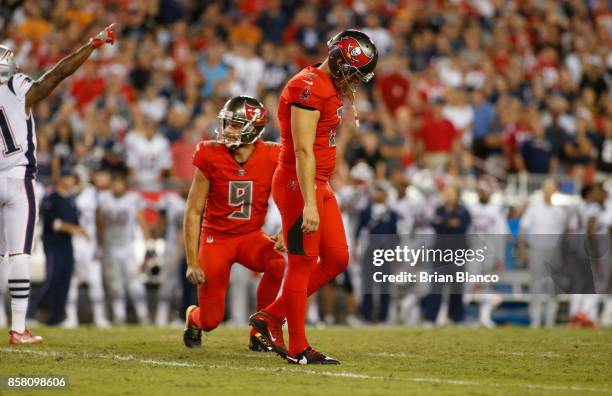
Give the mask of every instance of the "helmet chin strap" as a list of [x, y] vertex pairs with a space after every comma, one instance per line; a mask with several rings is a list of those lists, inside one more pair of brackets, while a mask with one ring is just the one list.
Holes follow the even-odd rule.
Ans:
[[360, 123], [356, 106], [355, 105], [355, 99], [357, 92], [357, 88], [353, 85], [349, 83], [349, 80], [346, 75], [341, 68], [340, 72], [344, 83], [344, 87], [343, 92], [348, 98], [351, 104], [354, 115], [354, 119], [356, 127], [360, 129]]

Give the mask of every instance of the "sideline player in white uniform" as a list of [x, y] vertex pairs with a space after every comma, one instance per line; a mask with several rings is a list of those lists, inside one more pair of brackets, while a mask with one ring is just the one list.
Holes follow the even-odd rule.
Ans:
[[96, 214], [98, 202], [98, 191], [89, 181], [88, 171], [83, 168], [78, 170], [79, 184], [80, 190], [76, 198], [76, 203], [79, 214], [79, 225], [84, 228], [89, 238], [73, 235], [73, 244], [75, 260], [75, 270], [71, 281], [66, 310], [66, 318], [62, 325], [66, 328], [76, 328], [79, 324], [77, 310], [78, 286], [82, 281], [88, 284], [89, 297], [92, 304], [94, 326], [105, 328], [111, 326], [105, 314], [105, 297], [102, 276], [102, 267], [97, 255], [96, 220]]
[[158, 235], [163, 235], [165, 242], [164, 257], [160, 277], [160, 283], [158, 294], [157, 310], [155, 324], [160, 327], [168, 325], [170, 308], [179, 288], [181, 287], [181, 280], [182, 274], [180, 263], [184, 256], [184, 246], [182, 236], [183, 218], [186, 205], [186, 200], [189, 190], [188, 183], [179, 193], [173, 192], [169, 192], [163, 195], [158, 202], [159, 224], [160, 231]]
[[[578, 211], [572, 219], [578, 224], [572, 224], [573, 231], [577, 234], [584, 236], [604, 235], [608, 232], [604, 221], [604, 210], [605, 192], [599, 185], [584, 187], [582, 193], [583, 202], [579, 205]], [[569, 310], [570, 320], [568, 324], [572, 327], [592, 327], [597, 324], [598, 312], [600, 297], [596, 294], [582, 294], [576, 293], [571, 295]], [[586, 239], [586, 240], [576, 235], [569, 241], [575, 244], [576, 254], [578, 254], [577, 260], [590, 264], [592, 260], [587, 253], [587, 248], [592, 248], [598, 250], [602, 248], [596, 245], [605, 241], [601, 238], [593, 237]], [[597, 265], [591, 265], [593, 275], [584, 280], [590, 283], [599, 278], [596, 274], [597, 269]], [[584, 277], [588, 274], [579, 273], [576, 280]], [[584, 286], [582, 283], [578, 286]], [[584, 267], [580, 268], [584, 271]]]
[[153, 191], [161, 191], [163, 178], [170, 174], [172, 166], [171, 150], [168, 141], [164, 136], [157, 132], [157, 126], [154, 121], [144, 117], [143, 124], [144, 127], [142, 132], [134, 131], [129, 132], [126, 138], [127, 152], [127, 165], [129, 169], [131, 178], [137, 183], [137, 187], [142, 190]]
[[531, 322], [531, 327], [540, 327], [543, 308], [546, 304], [546, 312], [545, 323], [546, 327], [554, 327], [558, 306], [552, 274], [558, 272], [556, 267], [560, 265], [560, 245], [561, 239], [567, 228], [568, 222], [566, 209], [552, 203], [552, 198], [557, 190], [557, 183], [552, 179], [547, 179], [542, 184], [543, 201], [533, 202], [529, 204], [521, 219], [521, 244], [528, 243], [528, 265], [531, 278], [531, 300], [529, 306], [529, 311]]
[[[604, 213], [602, 217], [602, 222], [605, 226], [608, 237], [608, 247], [612, 242], [612, 180], [608, 180], [603, 187], [607, 197], [604, 204]], [[604, 327], [612, 327], [612, 293], [601, 296], [603, 304], [600, 320], [600, 324]], [[607, 284], [607, 291], [612, 287], [612, 252], [609, 252], [605, 258], [607, 260], [604, 264], [604, 268], [607, 268], [607, 273], [603, 274]]]
[[58, 84], [73, 73], [86, 61], [93, 51], [106, 43], [114, 43], [115, 37], [112, 24], [75, 52], [63, 59], [36, 81], [18, 71], [13, 52], [4, 46], [0, 46], [0, 151], [0, 210], [3, 211], [0, 237], [5, 239], [4, 248], [0, 255], [8, 254], [8, 279], [11, 301], [12, 321], [9, 340], [10, 344], [38, 343], [42, 341], [41, 337], [32, 335], [25, 325], [30, 286], [29, 258], [31, 254], [34, 230], [37, 214], [33, 182], [36, 175], [36, 142], [35, 123], [32, 114], [32, 106], [49, 96]]
[[149, 314], [146, 296], [144, 267], [136, 259], [134, 246], [136, 227], [139, 226], [146, 240], [149, 241], [149, 231], [144, 214], [144, 201], [138, 193], [128, 191], [126, 175], [122, 174], [114, 174], [110, 190], [99, 193], [97, 222], [98, 226], [98, 237], [104, 253], [104, 274], [110, 288], [114, 323], [121, 324], [126, 324], [126, 288], [133, 303], [139, 322], [144, 325], [149, 323]]
[[[472, 262], [468, 263], [468, 268], [471, 272], [483, 274], [492, 274], [496, 269], [496, 263], [503, 259], [506, 239], [505, 237], [509, 232], [504, 209], [501, 205], [491, 200], [492, 190], [491, 186], [486, 180], [481, 180], [477, 185], [478, 202], [466, 204], [472, 218], [472, 222], [468, 231], [468, 240], [472, 249], [481, 249], [486, 246], [485, 260], [481, 263]], [[488, 293], [470, 295], [472, 299], [480, 301], [479, 318], [480, 325], [487, 328], [495, 327], [495, 323], [492, 321], [491, 314], [493, 310], [502, 300], [499, 295]]]

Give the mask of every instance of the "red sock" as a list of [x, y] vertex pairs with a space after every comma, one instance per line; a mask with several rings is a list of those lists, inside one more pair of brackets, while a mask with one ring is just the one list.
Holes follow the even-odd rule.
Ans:
[[[269, 263], [259, 284], [257, 292], [257, 301], [256, 310], [258, 311], [264, 309], [269, 313], [267, 307], [274, 304], [283, 279], [285, 266], [285, 262], [283, 258], [279, 256], [278, 260], [274, 260]], [[251, 326], [250, 335], [253, 336], [258, 332]], [[280, 300], [280, 296], [279, 298], [276, 300]]]
[[282, 283], [285, 267], [285, 260], [280, 256], [269, 262], [257, 289], [257, 299], [256, 310], [259, 311], [272, 304], [277, 296]]
[[289, 332], [289, 353], [295, 355], [303, 351], [308, 345], [305, 333], [305, 325], [307, 302], [307, 289], [309, 276], [312, 269], [316, 264], [318, 257], [288, 254], [288, 268], [284, 283], [282, 299], [284, 300]]

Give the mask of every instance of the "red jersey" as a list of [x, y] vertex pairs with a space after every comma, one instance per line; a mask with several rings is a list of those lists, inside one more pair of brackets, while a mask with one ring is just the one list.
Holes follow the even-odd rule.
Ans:
[[237, 236], [261, 229], [265, 221], [271, 188], [272, 177], [277, 166], [280, 148], [279, 144], [258, 140], [255, 144], [255, 149], [247, 162], [241, 165], [234, 158], [231, 152], [225, 145], [212, 141], [201, 141], [197, 146], [193, 158], [193, 163], [209, 181], [210, 185], [201, 232], [227, 236]]
[[335, 86], [330, 78], [322, 71], [313, 66], [308, 66], [288, 81], [281, 94], [278, 107], [278, 118], [281, 134], [281, 149], [279, 162], [281, 167], [285, 167], [295, 172], [296, 163], [291, 126], [291, 107], [295, 106], [301, 108], [320, 111], [320, 117], [317, 125], [314, 146], [314, 152], [316, 164], [315, 180], [319, 182], [327, 182], [334, 170], [336, 157], [336, 143], [335, 138], [337, 129], [343, 114], [343, 97], [341, 93]]

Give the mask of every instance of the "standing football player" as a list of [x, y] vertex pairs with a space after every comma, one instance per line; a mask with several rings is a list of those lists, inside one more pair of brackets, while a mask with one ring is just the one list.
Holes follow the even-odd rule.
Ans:
[[[509, 234], [505, 210], [500, 204], [491, 200], [493, 186], [487, 179], [481, 179], [477, 184], [478, 201], [466, 205], [472, 219], [468, 232], [468, 242], [474, 250], [486, 246], [488, 250], [483, 262], [471, 262], [467, 265], [471, 272], [482, 274], [490, 274], [497, 270], [496, 265], [503, 262], [506, 240], [505, 235]], [[486, 328], [494, 328], [495, 324], [491, 317], [493, 310], [503, 301], [498, 294], [482, 293], [482, 289], [487, 286], [483, 284], [476, 284], [473, 289], [467, 292], [481, 290], [479, 294], [469, 294], [469, 298], [479, 302], [479, 324]]]
[[144, 211], [145, 202], [138, 192], [128, 191], [127, 175], [123, 173], [117, 173], [112, 177], [111, 190], [100, 192], [98, 201], [97, 224], [97, 234], [99, 241], [99, 246], [103, 248], [104, 259], [103, 270], [111, 291], [113, 319], [116, 324], [122, 325], [126, 323], [126, 289], [133, 304], [140, 324], [149, 324], [149, 316], [143, 268], [136, 258], [134, 245], [136, 231], [139, 226], [146, 241], [150, 241], [150, 234]]
[[111, 326], [105, 314], [105, 295], [103, 287], [102, 265], [98, 258], [96, 217], [98, 201], [98, 191], [89, 181], [89, 173], [84, 167], [78, 167], [77, 172], [79, 181], [78, 188], [78, 193], [75, 199], [79, 216], [79, 225], [85, 229], [88, 239], [78, 235], [73, 236], [73, 241], [75, 264], [75, 270], [71, 281], [66, 308], [66, 319], [61, 325], [66, 328], [76, 328], [79, 324], [77, 309], [79, 283], [84, 282], [88, 284], [89, 297], [92, 304], [93, 322], [96, 327], [105, 328]]
[[30, 286], [29, 259], [31, 254], [34, 229], [36, 218], [36, 201], [33, 184], [36, 174], [36, 142], [35, 123], [31, 112], [32, 106], [49, 96], [58, 84], [73, 73], [87, 60], [94, 50], [107, 43], [113, 44], [115, 40], [114, 25], [110, 25], [75, 52], [63, 59], [36, 81], [18, 71], [13, 52], [4, 46], [0, 46], [0, 129], [2, 141], [2, 155], [0, 159], [0, 205], [2, 224], [0, 237], [5, 239], [5, 251], [0, 254], [8, 253], [8, 280], [11, 297], [12, 320], [9, 340], [9, 344], [25, 344], [40, 343], [43, 338], [31, 334], [25, 326], [25, 322]]
[[[273, 197], [281, 213], [283, 236], [288, 252], [288, 268], [283, 287], [283, 293], [273, 304], [252, 316], [250, 322], [266, 339], [278, 354], [295, 364], [339, 364], [338, 360], [325, 356], [310, 347], [305, 334], [305, 320], [308, 295], [312, 294], [344, 271], [348, 264], [349, 254], [340, 209], [328, 181], [335, 167], [336, 151], [336, 132], [343, 115], [343, 96], [347, 96], [352, 102], [359, 82], [369, 82], [373, 78], [378, 56], [376, 48], [370, 38], [360, 31], [349, 29], [338, 34], [328, 42], [328, 57], [322, 64], [306, 67], [287, 83], [281, 95], [278, 108], [278, 116], [281, 132], [281, 153], [278, 167], [273, 179]], [[289, 330], [289, 351], [285, 347], [282, 336], [282, 322], [286, 316]]]
[[177, 293], [177, 289], [181, 286], [181, 279], [182, 273], [180, 264], [184, 257], [184, 250], [182, 232], [188, 185], [182, 185], [180, 193], [174, 192], [168, 192], [163, 195], [157, 203], [158, 215], [158, 235], [163, 235], [165, 240], [164, 257], [164, 261], [161, 269], [160, 280], [160, 285], [158, 291], [158, 301], [155, 324], [160, 327], [167, 326], [171, 307], [173, 300]]
[[[184, 220], [184, 237], [188, 267], [186, 277], [199, 288], [199, 306], [191, 306], [187, 309], [184, 342], [190, 348], [201, 346], [201, 332], [214, 330], [224, 317], [225, 301], [232, 264], [238, 262], [254, 272], [264, 272], [257, 291], [257, 309], [261, 309], [274, 301], [280, 288], [285, 267], [284, 256], [276, 249], [283, 249], [279, 237], [276, 242], [262, 231], [268, 207], [273, 174], [277, 167], [280, 145], [259, 140], [267, 119], [265, 108], [258, 100], [247, 96], [237, 96], [227, 101], [218, 115], [217, 141], [204, 141], [199, 143], [192, 161], [197, 168], [188, 196]], [[251, 329], [249, 345], [250, 350], [266, 352], [271, 350], [255, 329]]]

